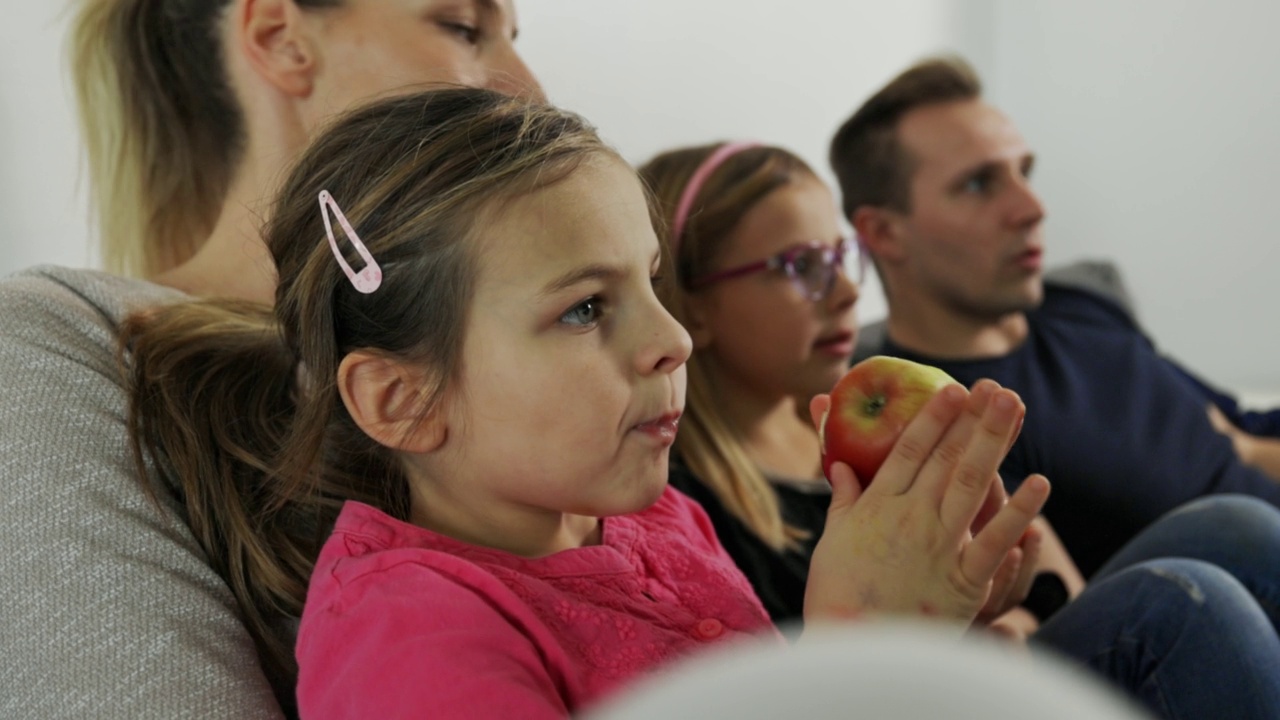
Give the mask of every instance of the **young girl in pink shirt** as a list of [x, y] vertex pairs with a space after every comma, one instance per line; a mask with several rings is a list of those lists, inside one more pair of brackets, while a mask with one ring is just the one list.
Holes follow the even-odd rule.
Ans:
[[[562, 718], [597, 701], [636, 676], [707, 644], [778, 633], [697, 505], [667, 486], [668, 458], [684, 404], [689, 336], [655, 297], [662, 259], [641, 184], [627, 164], [576, 115], [480, 90], [458, 89], [387, 99], [343, 118], [318, 139], [285, 182], [264, 234], [280, 279], [274, 307], [231, 301], [187, 301], [136, 314], [122, 329], [133, 380], [130, 419], [138, 461], [155, 463], [184, 501], [197, 537], [237, 595], [264, 657], [296, 673], [300, 715], [307, 718], [392, 716]], [[811, 633], [824, 620], [878, 613], [942, 618], [959, 632], [986, 606], [1009, 595], [993, 578], [1014, 577], [1023, 534], [1049, 493], [1044, 477], [1031, 477], [1006, 505], [990, 508], [991, 480], [1024, 412], [1016, 396], [1002, 388], [977, 396], [955, 385], [932, 399], [860, 502], [848, 473], [837, 479], [825, 534], [814, 554], [805, 610]]]

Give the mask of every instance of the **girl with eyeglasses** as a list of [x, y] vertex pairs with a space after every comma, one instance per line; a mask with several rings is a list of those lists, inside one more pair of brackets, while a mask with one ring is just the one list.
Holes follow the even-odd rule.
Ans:
[[[670, 483], [698, 501], [709, 514], [721, 542], [743, 571], [775, 623], [798, 625], [804, 612], [810, 565], [832, 550], [833, 520], [847, 510], [873, 508], [871, 515], [918, 490], [919, 483], [899, 485], [881, 470], [878, 481], [860, 491], [848, 467], [837, 463], [829, 483], [822, 473], [816, 421], [830, 400], [826, 394], [849, 367], [857, 331], [855, 307], [865, 266], [856, 245], [841, 234], [834, 194], [799, 157], [783, 149], [752, 143], [720, 143], [663, 152], [639, 168], [653, 195], [655, 225], [666, 228], [668, 266], [659, 296], [692, 337], [686, 407], [672, 455]], [[1009, 555], [986, 604], [971, 624], [1078, 661], [1129, 693], [1159, 717], [1267, 716], [1266, 703], [1280, 685], [1273, 670], [1231, 675], [1242, 686], [1229, 690], [1201, 675], [1207, 664], [1240, 660], [1243, 647], [1224, 641], [1226, 636], [1249, 637], [1264, 658], [1280, 647], [1277, 634], [1280, 585], [1255, 558], [1280, 548], [1280, 513], [1249, 498], [1223, 497], [1191, 504], [1159, 521], [1132, 542], [1086, 584], [1046, 522], [1033, 525]], [[1232, 516], [1251, 518], [1233, 525], [1239, 533], [1208, 546], [1204, 528]], [[900, 528], [898, 536], [929, 535], [942, 520], [927, 517]], [[990, 511], [1006, 503], [1002, 485], [993, 474], [988, 497]], [[876, 552], [851, 539], [842, 550], [852, 558]], [[902, 554], [901, 583], [909, 583], [916, 561]], [[997, 384], [982, 380], [970, 390], [975, 397], [996, 392]], [[861, 614], [887, 614], [867, 595]]]
[[863, 268], [857, 246], [842, 234], [833, 193], [800, 158], [784, 149], [746, 143], [730, 143], [675, 150], [659, 155], [639, 169], [655, 196], [656, 226], [668, 228], [669, 275], [660, 293], [670, 312], [684, 323], [693, 340], [686, 411], [673, 456], [671, 483], [706, 506], [725, 545], [745, 571], [775, 622], [800, 618], [810, 558], [826, 517], [831, 492], [819, 465], [819, 441], [802, 400], [830, 390], [849, 365], [857, 329], [854, 310]]

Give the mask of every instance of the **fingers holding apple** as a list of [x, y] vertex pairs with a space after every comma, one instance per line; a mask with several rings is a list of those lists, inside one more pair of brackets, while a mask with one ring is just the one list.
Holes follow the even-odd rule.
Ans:
[[1022, 536], [1017, 546], [1010, 550], [993, 578], [991, 591], [986, 603], [975, 619], [975, 624], [985, 624], [1006, 613], [1021, 604], [1027, 597], [1039, 563], [1042, 535], [1034, 523]]
[[1006, 504], [987, 525], [966, 544], [961, 554], [960, 571], [963, 579], [977, 587], [990, 586], [997, 571], [1012, 549], [1018, 546], [1025, 533], [1040, 512], [1050, 493], [1049, 481], [1042, 475], [1033, 474], [1024, 481]]
[[1031, 478], [1008, 502], [996, 472], [1021, 419], [1021, 403], [1014, 394], [991, 382], [978, 383], [971, 393], [943, 374], [896, 427], [860, 472], [849, 456], [840, 456], [846, 416], [841, 414], [842, 395], [838, 384], [831, 396], [821, 395], [810, 401], [810, 413], [823, 435], [824, 467], [834, 487], [826, 528], [813, 555], [806, 604], [806, 618], [882, 613], [944, 617], [970, 622], [985, 606], [988, 613], [1008, 605], [1020, 592], [1032, 547], [1021, 544], [1025, 529], [1047, 497], [1047, 480]]
[[[824, 469], [832, 490], [830, 509], [838, 509], [848, 507], [858, 500], [862, 493], [862, 485], [849, 466], [845, 463], [837, 461], [832, 463]], [[810, 416], [815, 426], [820, 428], [822, 420], [830, 405], [830, 395], [821, 394], [812, 398], [809, 406]]]
[[1004, 560], [995, 573], [991, 582], [991, 589], [984, 604], [975, 617], [973, 623], [977, 625], [986, 625], [1009, 609], [1010, 595], [1020, 571], [1024, 564], [1024, 556], [1020, 547], [1014, 547], [1006, 555]]
[[957, 382], [940, 369], [899, 358], [874, 355], [852, 366], [833, 388], [827, 409], [816, 422], [820, 433], [823, 456], [823, 468], [829, 477], [831, 464], [838, 461], [848, 464], [864, 487], [871, 482], [907, 426], [939, 390]]
[[993, 483], [998, 482], [998, 469], [1006, 454], [1009, 443], [1025, 412], [1025, 408], [1016, 394], [1008, 390], [993, 387], [989, 395], [971, 396], [967, 411], [948, 433], [962, 433], [955, 440], [963, 450], [935, 453], [922, 474], [925, 483], [937, 489], [942, 498], [940, 518], [944, 526], [956, 536], [970, 531], [991, 494]]

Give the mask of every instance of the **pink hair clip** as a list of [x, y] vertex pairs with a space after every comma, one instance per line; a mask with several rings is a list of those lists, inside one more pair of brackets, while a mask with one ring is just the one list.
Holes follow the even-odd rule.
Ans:
[[[350, 224], [331, 194], [326, 189], [319, 192], [319, 201], [329, 243], [336, 259], [355, 289], [360, 293], [369, 294], [377, 290], [382, 283], [382, 272], [379, 266]], [[360, 272], [355, 272], [347, 262], [339, 248], [332, 227], [328, 211], [330, 207], [350, 241], [366, 264]]]

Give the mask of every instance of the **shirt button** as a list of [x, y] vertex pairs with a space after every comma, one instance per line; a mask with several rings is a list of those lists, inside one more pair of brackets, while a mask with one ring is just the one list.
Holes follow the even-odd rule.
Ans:
[[720, 637], [724, 632], [724, 626], [720, 620], [713, 618], [708, 618], [699, 621], [695, 627], [695, 632], [698, 637], [707, 640], [711, 640]]

